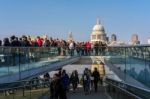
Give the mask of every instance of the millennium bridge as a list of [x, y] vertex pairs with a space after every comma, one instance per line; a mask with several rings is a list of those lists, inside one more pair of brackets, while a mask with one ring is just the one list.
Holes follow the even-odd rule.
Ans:
[[67, 93], [68, 99], [77, 99], [75, 98], [84, 99], [89, 99], [93, 98], [98, 99], [150, 99], [150, 45], [136, 45], [132, 46], [115, 46], [99, 47], [96, 49], [92, 49], [88, 54], [84, 50], [77, 51], [77, 49], [73, 49], [73, 56], [67, 48], [61, 48], [61, 55], [59, 52], [57, 47], [0, 47], [0, 99], [49, 99], [49, 87], [44, 85], [48, 82], [42, 82], [42, 78], [40, 78], [41, 82], [37, 84], [29, 83], [36, 81], [36, 78], [48, 72], [52, 72], [57, 71], [60, 69], [65, 69], [69, 73], [73, 70], [78, 70], [80, 76], [82, 76], [82, 70], [86, 67], [92, 70], [95, 67], [97, 67], [100, 73], [100, 75], [103, 81], [103, 85], [99, 85], [99, 91], [96, 93], [92, 93], [92, 91], [90, 95], [83, 95], [82, 84], [79, 85], [79, 90], [75, 93], [71, 92], [71, 91]]

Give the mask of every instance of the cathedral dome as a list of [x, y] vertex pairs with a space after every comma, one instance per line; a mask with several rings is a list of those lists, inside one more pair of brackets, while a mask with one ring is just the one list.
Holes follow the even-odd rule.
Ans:
[[97, 18], [97, 21], [95, 26], [94, 24], [93, 30], [91, 36], [91, 43], [94, 43], [98, 41], [99, 43], [99, 41], [103, 42], [107, 42], [107, 38], [108, 39], [105, 32], [104, 28], [100, 23], [99, 18]]
[[104, 27], [102, 25], [98, 24], [97, 24], [93, 27], [93, 31], [104, 31]]
[[97, 19], [97, 24], [93, 27], [93, 31], [104, 31], [104, 28], [100, 23], [99, 19]]

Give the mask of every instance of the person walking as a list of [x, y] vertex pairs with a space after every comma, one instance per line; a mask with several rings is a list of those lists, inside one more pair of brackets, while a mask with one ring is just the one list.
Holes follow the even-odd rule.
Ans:
[[90, 77], [90, 73], [88, 69], [89, 68], [85, 68], [83, 75], [82, 79], [83, 77], [83, 86], [85, 94], [85, 95], [90, 94], [90, 84], [91, 82]]
[[66, 74], [66, 70], [64, 70], [62, 71], [61, 80], [63, 84], [65, 96], [66, 98], [67, 96], [66, 97], [67, 91], [69, 91], [69, 77], [67, 73]]
[[72, 72], [70, 79], [70, 83], [71, 83], [73, 87], [73, 92], [74, 90], [74, 93], [77, 88], [77, 86], [79, 82], [78, 74], [77, 70], [76, 70]]
[[60, 74], [54, 74], [54, 75], [50, 84], [50, 99], [67, 99], [67, 96], [64, 90], [65, 90], [63, 84], [63, 83], [60, 76], [58, 75]]
[[98, 88], [98, 83], [100, 79], [100, 74], [97, 69], [98, 68], [94, 68], [94, 70], [92, 74], [93, 78], [94, 78], [93, 83], [94, 81], [94, 87], [96, 93]]

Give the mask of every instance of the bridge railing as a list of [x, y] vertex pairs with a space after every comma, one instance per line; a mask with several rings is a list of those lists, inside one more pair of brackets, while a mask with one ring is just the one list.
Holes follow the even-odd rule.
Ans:
[[[49, 95], [50, 93], [49, 89], [50, 85], [50, 82], [48, 80], [44, 79], [33, 79], [31, 80], [27, 80], [21, 81], [10, 83], [6, 83], [4, 84], [6, 85], [2, 84], [4, 86], [0, 86], [1, 87], [0, 92], [0, 99], [41, 99], [39, 98], [45, 95]], [[5, 85], [5, 89], [4, 87]]]
[[33, 69], [41, 67], [51, 63], [60, 61], [67, 58], [70, 58], [70, 56], [66, 50], [65, 54], [66, 52], [66, 55], [59, 55], [59, 52], [57, 47], [0, 47], [0, 77], [2, 77], [10, 75], [19, 73]]
[[150, 82], [149, 84], [150, 80], [150, 45], [138, 45], [136, 46], [109, 46], [105, 51], [106, 54], [104, 56], [105, 60], [117, 68], [117, 69], [125, 74], [126, 74], [123, 78], [123, 80], [127, 81], [128, 80], [126, 76], [127, 75], [128, 75], [134, 79], [138, 81], [148, 87], [150, 87]]
[[[108, 85], [106, 89], [107, 89], [107, 91], [110, 95], [111, 96], [115, 98], [115, 99], [149, 99], [150, 95], [150, 90], [145, 89], [132, 85], [130, 85], [126, 83], [114, 80], [115, 79], [106, 78], [106, 81], [105, 81]], [[123, 94], [121, 96], [117, 95], [119, 94]], [[127, 97], [128, 95], [128, 98]]]
[[73, 55], [82, 56], [90, 55], [93, 56], [104, 56], [106, 60], [107, 60], [112, 64], [115, 66], [124, 73], [129, 75], [140, 82], [150, 87], [150, 45], [138, 45], [134, 46], [95, 46], [88, 48], [85, 47], [87, 46], [80, 46], [82, 47], [77, 46], [72, 50], [70, 50], [67, 46], [65, 47], [0, 47], [0, 77], [13, 74], [18, 73], [43, 66], [49, 63], [56, 62], [65, 58], [68, 57], [75, 56]]
[[[49, 92], [50, 84], [50, 80], [44, 79], [34, 78], [36, 79], [20, 81], [11, 83], [5, 83], [5, 86], [3, 83], [3, 86], [0, 86], [1, 87], [0, 92], [0, 98], [3, 99], [33, 99], [37, 99], [43, 96], [50, 96], [50, 90]], [[143, 89], [127, 84], [123, 82], [118, 81], [108, 78], [106, 78], [104, 82], [107, 84], [104, 84], [103, 82], [104, 87], [106, 90], [106, 92], [110, 95], [112, 99], [149, 99], [150, 91], [148, 90]], [[5, 88], [3, 87], [6, 86]]]

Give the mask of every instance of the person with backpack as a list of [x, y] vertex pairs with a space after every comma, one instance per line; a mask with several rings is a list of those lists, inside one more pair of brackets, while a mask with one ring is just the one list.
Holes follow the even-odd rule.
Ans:
[[90, 86], [91, 82], [90, 77], [90, 73], [88, 69], [89, 68], [85, 68], [82, 78], [83, 80], [83, 86], [85, 94], [85, 95], [90, 94]]

